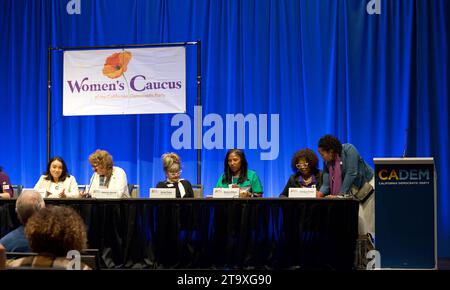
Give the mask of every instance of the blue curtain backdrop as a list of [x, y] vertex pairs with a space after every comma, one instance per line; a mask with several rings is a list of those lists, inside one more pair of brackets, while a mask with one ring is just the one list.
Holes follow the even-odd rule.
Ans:
[[[267, 114], [270, 124], [271, 114], [279, 115], [279, 154], [275, 160], [261, 160], [261, 153], [270, 151], [258, 140], [256, 149], [250, 149], [249, 132], [245, 146], [250, 168], [256, 170], [262, 181], [266, 198], [278, 196], [290, 174], [290, 158], [296, 150], [306, 147], [316, 150], [318, 138], [327, 133], [335, 134], [344, 142], [352, 142], [372, 165], [372, 157], [400, 157], [407, 143], [407, 156], [431, 156], [435, 158], [438, 176], [438, 209], [439, 257], [450, 257], [449, 181], [449, 74], [450, 2], [443, 0], [381, 1], [381, 14], [369, 15], [366, 11], [367, 0], [310, 0], [302, 1], [256, 0], [234, 1], [204, 0], [189, 1], [181, 0], [81, 0], [81, 14], [69, 15], [65, 7], [69, 1], [55, 0], [1, 0], [0, 5], [0, 103], [2, 124], [0, 164], [10, 176], [13, 183], [32, 187], [46, 167], [47, 77], [47, 47], [90, 46], [178, 42], [202, 40], [202, 115], [217, 114], [225, 122], [227, 114]], [[184, 162], [183, 176], [196, 183], [196, 154], [194, 149], [175, 150], [170, 140], [178, 126], [171, 126], [172, 115], [147, 115], [72, 117], [62, 117], [62, 51], [52, 53], [51, 154], [63, 157], [80, 184], [87, 183], [92, 172], [87, 161], [88, 155], [98, 148], [107, 149], [114, 157], [115, 163], [126, 170], [130, 183], [140, 184], [142, 198], [148, 195], [148, 189], [164, 178], [160, 157], [166, 151], [178, 151]], [[206, 193], [210, 193], [222, 171], [226, 149], [202, 150], [202, 180]], [[196, 96], [196, 47], [188, 47], [188, 89], [187, 114], [193, 119]], [[215, 124], [205, 119], [203, 134]], [[192, 125], [192, 147], [194, 142]]]

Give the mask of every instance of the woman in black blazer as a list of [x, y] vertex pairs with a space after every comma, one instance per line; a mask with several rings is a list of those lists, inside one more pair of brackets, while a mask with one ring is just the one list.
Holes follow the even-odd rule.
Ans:
[[173, 153], [167, 153], [162, 155], [163, 166], [165, 174], [167, 178], [165, 181], [158, 182], [157, 188], [176, 188], [176, 198], [193, 198], [194, 194], [191, 183], [187, 180], [180, 178], [182, 172], [181, 167], [181, 159], [177, 154]]
[[318, 158], [316, 154], [311, 149], [305, 148], [307, 149], [298, 150], [293, 156], [291, 161], [291, 165], [293, 172], [288, 181], [283, 191], [280, 195], [280, 197], [289, 197], [289, 188], [303, 188], [301, 187], [316, 188], [318, 191], [323, 183], [322, 178], [322, 172], [317, 168], [318, 164]]

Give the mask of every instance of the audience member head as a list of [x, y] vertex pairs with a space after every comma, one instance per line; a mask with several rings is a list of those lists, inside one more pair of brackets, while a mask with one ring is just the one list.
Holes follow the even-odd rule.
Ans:
[[302, 149], [297, 151], [292, 158], [291, 162], [291, 166], [294, 173], [301, 172], [299, 173], [303, 176], [307, 176], [314, 175], [319, 171], [318, 167], [318, 158], [314, 151], [308, 148], [304, 149]]
[[175, 153], [167, 153], [162, 155], [163, 166], [166, 177], [170, 180], [168, 181], [174, 182], [179, 181], [182, 170], [181, 172], [181, 158]]
[[22, 192], [22, 194], [17, 198], [16, 203], [16, 212], [19, 219], [21, 223], [25, 225], [29, 219], [32, 215], [40, 210], [45, 207], [45, 203], [41, 195], [37, 191], [33, 190], [26, 191]]
[[341, 156], [342, 152], [342, 145], [340, 141], [335, 137], [331, 135], [326, 135], [321, 138], [320, 139], [318, 143], [318, 151], [324, 161], [329, 162], [334, 160], [336, 156], [337, 155]]
[[87, 248], [87, 236], [85, 224], [79, 214], [73, 208], [62, 206], [52, 206], [42, 209], [35, 214], [29, 219], [25, 228], [25, 234], [30, 244], [32, 252], [49, 254], [60, 257], [65, 257], [68, 251], [73, 250], [81, 251]]
[[93, 153], [89, 156], [89, 161], [94, 171], [100, 175], [109, 176], [111, 176], [113, 169], [113, 159], [112, 157], [107, 151], [98, 149]]
[[45, 180], [50, 180], [54, 182], [63, 181], [68, 177], [70, 176], [68, 172], [66, 164], [64, 160], [60, 157], [56, 156], [51, 159], [50, 160], [47, 165], [46, 172], [43, 174], [46, 175]]

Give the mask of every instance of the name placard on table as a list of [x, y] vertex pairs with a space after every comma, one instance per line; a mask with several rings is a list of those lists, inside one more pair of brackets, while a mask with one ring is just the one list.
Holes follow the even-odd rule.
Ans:
[[121, 196], [118, 191], [119, 190], [103, 189], [94, 189], [91, 193], [92, 198], [105, 199], [111, 199], [120, 198]]
[[316, 198], [316, 188], [289, 188], [289, 195], [288, 193], [289, 198]]
[[174, 188], [150, 188], [149, 193], [149, 198], [176, 198], [176, 189]]
[[213, 198], [239, 198], [240, 188], [214, 188], [213, 193]]

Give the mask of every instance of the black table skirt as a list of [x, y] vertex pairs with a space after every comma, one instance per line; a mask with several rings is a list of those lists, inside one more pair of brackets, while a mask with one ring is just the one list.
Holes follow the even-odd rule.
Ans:
[[[351, 200], [327, 200], [269, 199], [185, 199], [169, 200], [131, 199], [109, 200], [79, 199], [46, 199], [46, 205], [67, 205], [76, 209], [85, 220], [88, 230], [89, 248], [99, 248], [101, 266], [108, 268], [172, 268], [185, 269], [189, 268], [228, 269], [352, 269], [357, 235], [358, 219], [358, 202]], [[0, 200], [0, 236], [4, 235], [19, 225], [15, 212], [15, 200]]]

